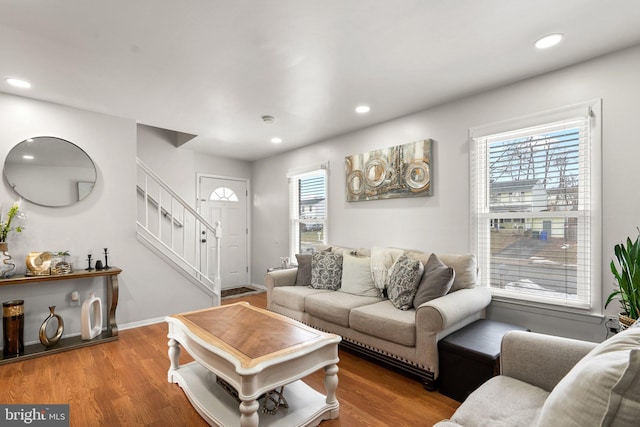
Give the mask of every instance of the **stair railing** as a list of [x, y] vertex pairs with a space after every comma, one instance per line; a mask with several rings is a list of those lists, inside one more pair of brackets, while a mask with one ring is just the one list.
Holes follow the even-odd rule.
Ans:
[[137, 167], [137, 191], [138, 197], [137, 234], [140, 241], [160, 256], [193, 283], [200, 287], [212, 296], [214, 306], [220, 305], [221, 284], [219, 269], [216, 273], [210, 265], [208, 238], [219, 238], [214, 227], [174, 191], [140, 159], [136, 159]]

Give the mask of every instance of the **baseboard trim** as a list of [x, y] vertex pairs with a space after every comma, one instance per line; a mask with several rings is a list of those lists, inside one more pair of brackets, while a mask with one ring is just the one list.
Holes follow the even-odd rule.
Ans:
[[136, 328], [155, 324], [160, 323], [165, 321], [166, 316], [162, 316], [162, 317], [153, 318], [135, 322], [125, 323], [127, 324], [118, 325], [118, 329], [120, 330], [124, 330]]

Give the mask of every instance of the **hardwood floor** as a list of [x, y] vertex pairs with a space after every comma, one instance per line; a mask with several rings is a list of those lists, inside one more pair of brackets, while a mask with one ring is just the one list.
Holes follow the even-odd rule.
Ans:
[[[70, 404], [70, 426], [130, 426], [137, 425], [166, 427], [181, 426], [203, 426], [207, 425], [193, 408], [179, 386], [167, 382], [168, 357], [167, 352], [166, 323], [161, 323], [120, 332], [120, 340], [112, 342], [0, 366], [0, 404]], [[425, 391], [419, 382], [350, 353], [340, 350], [338, 398], [340, 405], [340, 419], [322, 422], [321, 427], [386, 426], [430, 426], [441, 419], [449, 417], [460, 404], [438, 393]], [[227, 299], [223, 303], [246, 301], [258, 307], [266, 307], [266, 293]], [[319, 371], [305, 378], [305, 382], [319, 391], [324, 391], [323, 372]], [[192, 359], [183, 350], [180, 363], [189, 363]]]

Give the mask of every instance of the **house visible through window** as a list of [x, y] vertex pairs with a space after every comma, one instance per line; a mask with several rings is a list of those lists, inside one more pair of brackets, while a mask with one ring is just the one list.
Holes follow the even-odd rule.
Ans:
[[592, 308], [596, 294], [593, 288], [599, 286], [599, 264], [600, 230], [599, 226], [600, 138], [600, 101], [470, 130], [472, 144], [471, 157], [471, 193], [473, 246], [477, 254], [483, 283], [491, 287], [495, 296], [522, 299], [543, 303], [558, 304], [580, 308]]
[[327, 175], [326, 165], [323, 164], [311, 170], [289, 175], [290, 197], [290, 256], [297, 254], [313, 253], [319, 245], [327, 244]]

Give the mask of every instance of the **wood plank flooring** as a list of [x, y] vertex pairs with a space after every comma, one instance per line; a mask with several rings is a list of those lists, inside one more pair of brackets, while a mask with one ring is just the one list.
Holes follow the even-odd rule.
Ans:
[[[168, 357], [167, 352], [166, 323], [161, 323], [120, 332], [120, 340], [112, 342], [0, 366], [0, 404], [70, 404], [70, 425], [79, 427], [98, 426], [133, 426], [186, 427], [207, 425], [193, 408], [179, 386], [167, 382]], [[340, 419], [322, 422], [321, 427], [388, 426], [430, 426], [441, 419], [449, 417], [460, 404], [438, 393], [425, 391], [419, 382], [345, 351], [340, 351], [338, 398], [340, 405]], [[266, 293], [223, 300], [223, 304], [245, 300], [258, 307], [266, 307]], [[323, 372], [319, 371], [305, 378], [305, 382], [319, 391], [324, 391]], [[192, 359], [183, 350], [180, 363], [189, 363]]]

